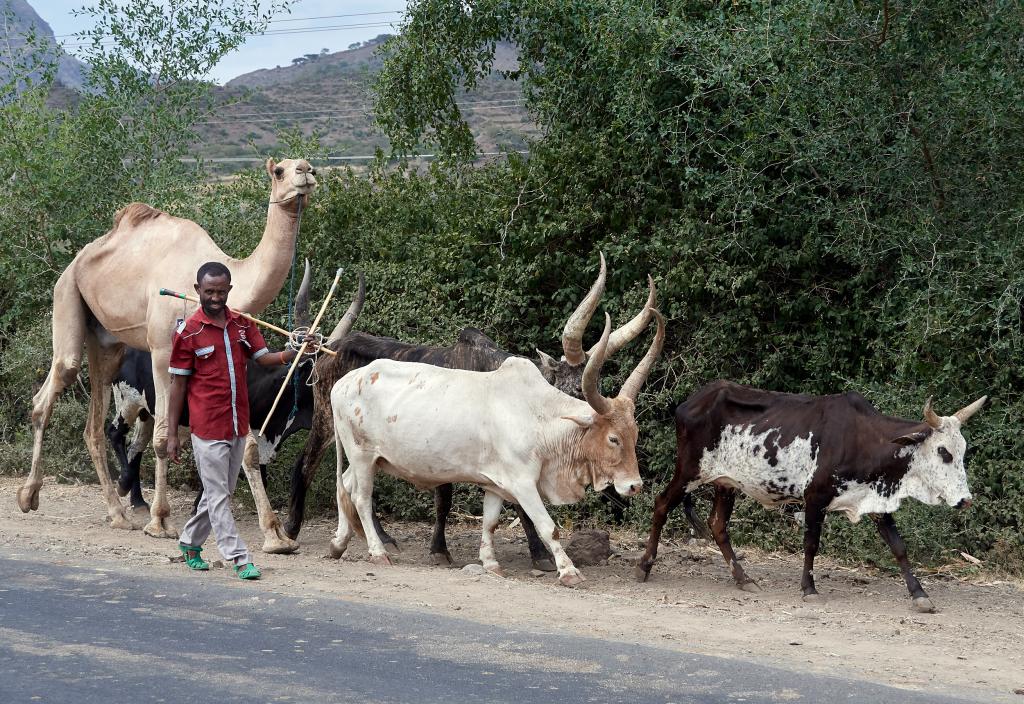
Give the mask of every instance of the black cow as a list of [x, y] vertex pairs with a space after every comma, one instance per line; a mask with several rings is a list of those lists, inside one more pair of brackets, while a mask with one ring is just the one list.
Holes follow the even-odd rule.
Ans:
[[[716, 541], [740, 589], [760, 591], [755, 582], [745, 574], [730, 544], [727, 527], [738, 489], [767, 506], [803, 501], [805, 510], [804, 567], [801, 587], [805, 600], [821, 599], [815, 588], [812, 570], [826, 511], [841, 511], [854, 523], [869, 513], [898, 562], [917, 611], [929, 612], [935, 609], [910, 567], [905, 546], [891, 515], [905, 498], [965, 508], [971, 503], [964, 463], [966, 444], [959, 428], [985, 404], [985, 396], [949, 417], [935, 415], [928, 399], [922, 422], [883, 415], [858, 393], [818, 396], [765, 391], [719, 380], [696, 391], [675, 410], [677, 444], [676, 471], [669, 485], [656, 499], [651, 531], [644, 554], [635, 570], [638, 579], [645, 582], [655, 560], [660, 535], [669, 512], [682, 501], [688, 520], [703, 536]], [[715, 484], [714, 503], [707, 526], [696, 519], [690, 491], [705, 483]]]
[[[121, 467], [116, 489], [121, 497], [130, 494], [132, 508], [148, 507], [142, 496], [140, 478], [141, 455], [152, 439], [154, 390], [150, 353], [127, 348], [113, 386], [113, 394], [115, 402], [115, 417], [108, 427], [107, 436]], [[310, 358], [302, 362], [293, 377], [293, 381], [272, 415], [264, 435], [257, 436], [260, 473], [265, 487], [267, 483], [266, 469], [285, 440], [298, 431], [311, 429], [313, 413], [313, 394], [308, 382], [313, 366]], [[250, 423], [255, 428], [261, 427], [287, 372], [287, 367], [267, 368], [251, 363], [246, 370], [249, 395]], [[126, 437], [134, 425], [135, 431], [131, 444], [126, 447]], [[180, 422], [183, 427], [188, 425], [187, 407]], [[193, 513], [203, 493], [201, 487], [193, 507]]]
[[[332, 358], [322, 357], [317, 363], [318, 382], [313, 390], [316, 398], [313, 425], [304, 451], [293, 468], [289, 515], [285, 523], [285, 532], [292, 540], [297, 537], [303, 521], [305, 496], [326, 450], [335, 441], [330, 392], [334, 384], [347, 373], [378, 359], [418, 362], [437, 366], [475, 371], [494, 371], [512, 354], [500, 349], [493, 340], [477, 329], [467, 328], [460, 332], [457, 344], [447, 347], [430, 347], [357, 332], [347, 336], [336, 348], [338, 355]], [[563, 392], [583, 399], [581, 380], [586, 361], [593, 350], [583, 351], [582, 335], [604, 292], [606, 277], [606, 265], [602, 254], [597, 280], [565, 325], [562, 338], [564, 357], [559, 361], [539, 351], [535, 362], [547, 381]], [[436, 516], [430, 551], [436, 564], [452, 563], [446, 543], [445, 526], [452, 504], [452, 484], [444, 484], [435, 489]], [[649, 297], [641, 312], [611, 335], [607, 352], [609, 358], [641, 333], [650, 322], [656, 295], [653, 280], [649, 278]], [[555, 569], [554, 562], [526, 514], [517, 508], [527, 539], [535, 568], [551, 571]], [[375, 527], [383, 542], [394, 545], [395, 541], [383, 531], [374, 511]]]

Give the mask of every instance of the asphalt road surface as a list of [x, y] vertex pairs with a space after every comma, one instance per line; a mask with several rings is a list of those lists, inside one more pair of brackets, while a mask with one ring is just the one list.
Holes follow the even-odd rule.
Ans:
[[28, 702], [187, 702], [191, 704], [246, 702], [410, 702], [513, 702], [520, 704], [559, 702], [641, 703], [826, 702], [832, 703], [941, 704], [968, 700], [911, 692], [854, 680], [820, 676], [747, 662], [567, 635], [554, 623], [544, 632], [508, 629], [416, 611], [331, 597], [301, 598], [279, 595], [259, 586], [203, 575], [149, 576], [144, 569], [110, 563], [61, 562], [46, 554], [0, 548], [0, 704]]

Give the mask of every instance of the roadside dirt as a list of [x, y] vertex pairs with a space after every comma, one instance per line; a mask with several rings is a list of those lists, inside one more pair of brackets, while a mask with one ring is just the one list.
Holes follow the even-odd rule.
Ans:
[[[296, 596], [318, 594], [436, 612], [506, 627], [546, 630], [556, 628], [588, 636], [752, 661], [796, 670], [861, 678], [907, 689], [955, 694], [981, 701], [1024, 702], [1014, 691], [1024, 686], [1024, 582], [958, 568], [919, 573], [939, 613], [916, 614], [901, 579], [869, 568], [851, 568], [819, 557], [815, 577], [826, 604], [806, 605], [799, 597], [801, 557], [745, 550], [745, 566], [765, 592], [751, 595], [735, 588], [716, 548], [698, 540], [683, 544], [663, 543], [649, 582], [641, 584], [633, 580], [633, 567], [642, 550], [643, 535], [613, 533], [613, 555], [608, 565], [582, 568], [587, 581], [575, 590], [557, 586], [552, 573], [534, 577], [522, 531], [505, 520], [496, 535], [496, 547], [506, 578], [432, 566], [428, 552], [429, 526], [419, 523], [386, 524], [403, 548], [391, 568], [368, 563], [364, 543], [356, 539], [341, 562], [325, 557], [335, 526], [326, 520], [308, 521], [301, 536], [302, 552], [288, 556], [255, 554], [265, 578], [244, 588]], [[105, 525], [105, 510], [97, 485], [61, 485], [47, 478], [37, 512], [22, 515], [14, 500], [21, 478], [4, 477], [0, 479], [0, 546], [13, 553], [22, 548], [54, 554], [54, 560], [83, 555], [170, 574], [186, 568], [167, 559], [177, 553], [175, 541], [151, 539], [140, 531], [115, 531]], [[449, 526], [449, 547], [460, 564], [476, 561], [480, 524], [471, 522]], [[235, 513], [249, 546], [257, 549], [262, 542], [253, 512], [237, 507]], [[188, 516], [192, 495], [171, 491], [173, 522], [179, 530]], [[195, 579], [235, 580], [229, 569], [214, 570]], [[219, 559], [211, 539], [203, 556]]]

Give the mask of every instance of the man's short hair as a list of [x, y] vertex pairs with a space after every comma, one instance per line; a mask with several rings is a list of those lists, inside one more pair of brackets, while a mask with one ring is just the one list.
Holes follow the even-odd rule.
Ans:
[[196, 281], [201, 284], [203, 278], [207, 276], [216, 277], [226, 276], [230, 284], [231, 278], [231, 274], [229, 269], [222, 263], [214, 261], [205, 263], [198, 269]]

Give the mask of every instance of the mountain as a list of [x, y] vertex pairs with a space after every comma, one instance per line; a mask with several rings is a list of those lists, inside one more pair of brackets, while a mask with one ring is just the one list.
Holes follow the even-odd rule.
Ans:
[[[58, 48], [52, 29], [36, 12], [26, 0], [0, 0], [0, 21], [4, 21], [7, 42], [0, 51], [3, 55], [3, 64], [7, 64], [13, 57], [16, 61], [18, 53], [26, 50], [25, 36], [34, 28], [38, 36], [50, 47], [45, 56], [51, 60], [56, 59], [58, 64], [57, 82], [66, 88], [78, 90], [84, 85], [85, 64], [66, 54]], [[7, 79], [5, 67], [0, 64], [0, 81]], [[15, 57], [6, 56], [8, 47]]]
[[[298, 55], [290, 65], [258, 70], [235, 78], [217, 91], [219, 100], [239, 102], [221, 108], [200, 126], [201, 143], [196, 145], [195, 152], [205, 157], [252, 157], [254, 153], [279, 152], [281, 132], [297, 132], [307, 137], [316, 132], [333, 157], [373, 155], [375, 147], [387, 148], [386, 138], [373, 124], [370, 87], [383, 62], [379, 51], [389, 35], [381, 35], [372, 40], [356, 44], [345, 51]], [[519, 82], [503, 79], [496, 71], [513, 69], [518, 65], [516, 47], [506, 43], [498, 46], [494, 72], [475, 89], [460, 96], [459, 103], [482, 152], [494, 152], [502, 148], [523, 149], [527, 137], [536, 133], [536, 128], [523, 107]]]

